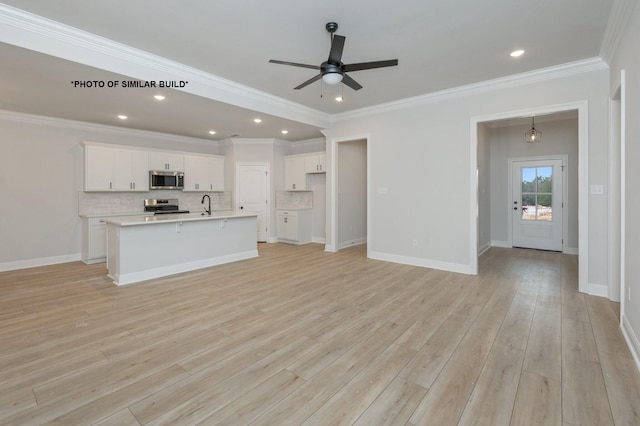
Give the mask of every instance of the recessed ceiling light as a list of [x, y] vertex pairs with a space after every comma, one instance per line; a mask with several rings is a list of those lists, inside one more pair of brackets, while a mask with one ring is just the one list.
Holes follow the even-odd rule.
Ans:
[[122, 120], [126, 120], [128, 117], [125, 115], [121, 115], [123, 114], [117, 116], [117, 117]]
[[285, 129], [280, 132], [283, 134], [288, 134], [288, 130]]
[[253, 121], [258, 124], [262, 122], [262, 119], [258, 118], [255, 118]]
[[510, 56], [513, 57], [518, 57], [522, 56], [525, 52], [526, 51], [519, 49], [521, 50], [516, 50], [510, 53]]
[[210, 130], [208, 133], [211, 135], [215, 135], [216, 133], [216, 131], [214, 130]]
[[161, 95], [154, 95], [154, 97], [155, 99], [160, 101], [165, 99], [165, 96]]
[[343, 102], [344, 98], [342, 96], [338, 96], [334, 99], [338, 102]]

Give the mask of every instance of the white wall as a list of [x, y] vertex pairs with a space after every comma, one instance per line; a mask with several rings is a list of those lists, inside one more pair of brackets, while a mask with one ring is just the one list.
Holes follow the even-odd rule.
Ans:
[[212, 142], [147, 132], [139, 132], [122, 129], [0, 111], [0, 132], [2, 139], [0, 146], [0, 158], [4, 161], [0, 171], [0, 270], [67, 261], [79, 260], [81, 248], [81, 220], [78, 214], [78, 196], [83, 187], [83, 154], [82, 141], [93, 141], [142, 147], [217, 154], [217, 149]]
[[355, 140], [340, 143], [338, 148], [337, 161], [338, 203], [337, 201], [338, 220], [337, 235], [338, 249], [366, 242], [367, 237], [367, 140]]
[[[464, 272], [472, 272], [476, 247], [471, 248], [472, 241], [470, 217], [477, 207], [469, 205], [472, 193], [470, 170], [470, 121], [475, 117], [588, 101], [588, 122], [589, 184], [604, 184], [607, 180], [607, 114], [608, 70], [601, 64], [572, 75], [560, 73], [548, 79], [532, 78], [519, 84], [498, 84], [464, 90], [407, 101], [361, 112], [349, 113], [336, 117], [334, 127], [327, 132], [327, 156], [330, 162], [336, 141], [353, 139], [359, 135], [368, 135], [371, 196], [370, 205], [370, 255], [377, 258]], [[601, 285], [607, 282], [607, 233], [606, 224], [607, 206], [605, 196], [590, 196], [588, 202], [589, 223], [588, 260], [588, 282]], [[330, 194], [330, 203], [335, 202], [335, 194]]]
[[629, 22], [611, 64], [611, 75], [610, 88], [612, 94], [620, 84], [620, 74], [623, 69], [625, 73], [625, 90], [623, 94], [624, 103], [625, 163], [625, 174], [624, 178], [626, 191], [623, 195], [625, 206], [624, 213], [625, 217], [624, 276], [626, 290], [622, 296], [622, 324], [628, 339], [632, 346], [637, 363], [640, 367], [640, 265], [640, 223], [637, 219], [640, 208], [640, 199], [637, 188], [640, 184], [640, 169], [637, 165], [640, 161], [640, 115], [640, 5], [636, 3], [632, 12], [628, 13]]
[[490, 129], [489, 134], [491, 193], [491, 239], [495, 245], [503, 245], [508, 242], [508, 228], [511, 224], [510, 203], [508, 191], [508, 162], [510, 158], [519, 158], [552, 155], [568, 155], [568, 166], [565, 175], [568, 179], [568, 193], [563, 195], [566, 201], [565, 206], [568, 210], [568, 222], [563, 225], [568, 228], [566, 246], [572, 254], [577, 254], [578, 250], [578, 122], [576, 113], [576, 119], [544, 121], [536, 120], [536, 128], [543, 132], [543, 141], [538, 144], [528, 144], [524, 142], [524, 134], [532, 125], [496, 127]]

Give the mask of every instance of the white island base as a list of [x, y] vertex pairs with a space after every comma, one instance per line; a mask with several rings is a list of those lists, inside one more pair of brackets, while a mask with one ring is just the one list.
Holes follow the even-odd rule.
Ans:
[[215, 213], [211, 216], [202, 216], [198, 214], [183, 214], [140, 217], [111, 218], [105, 221], [107, 225], [107, 262], [108, 276], [119, 286], [250, 258], [258, 257], [257, 242], [257, 215]]

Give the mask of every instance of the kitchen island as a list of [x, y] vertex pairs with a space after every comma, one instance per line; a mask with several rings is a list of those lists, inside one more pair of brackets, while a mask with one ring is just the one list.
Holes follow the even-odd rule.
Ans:
[[108, 218], [104, 220], [107, 226], [107, 262], [108, 276], [119, 286], [250, 258], [257, 257], [257, 215], [241, 212], [215, 212], [210, 215], [192, 214], [172, 214], [149, 216], [129, 216]]

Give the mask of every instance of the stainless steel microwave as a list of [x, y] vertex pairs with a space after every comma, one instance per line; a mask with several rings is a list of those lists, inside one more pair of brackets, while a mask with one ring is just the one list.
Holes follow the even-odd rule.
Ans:
[[184, 173], [176, 171], [161, 171], [153, 170], [149, 172], [149, 189], [176, 189], [180, 190], [184, 188]]

